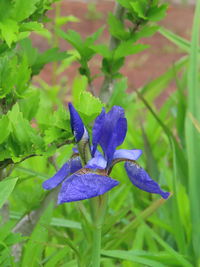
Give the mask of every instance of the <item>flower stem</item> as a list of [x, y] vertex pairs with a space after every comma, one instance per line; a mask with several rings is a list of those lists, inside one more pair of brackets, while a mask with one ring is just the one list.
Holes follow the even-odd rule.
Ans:
[[107, 193], [94, 198], [93, 197], [90, 201], [91, 207], [91, 212], [93, 224], [93, 237], [92, 250], [92, 254], [91, 267], [100, 267], [100, 261], [101, 241], [101, 233], [102, 227], [104, 220], [106, 212], [108, 198], [108, 194]]
[[92, 265], [90, 266], [95, 267], [99, 267], [100, 265], [100, 258], [101, 242], [101, 231], [102, 227], [100, 226], [94, 226], [93, 229], [93, 236], [92, 253]]

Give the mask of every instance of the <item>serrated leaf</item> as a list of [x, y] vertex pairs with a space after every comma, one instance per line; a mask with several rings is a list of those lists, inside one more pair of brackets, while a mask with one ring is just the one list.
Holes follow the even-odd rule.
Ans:
[[80, 95], [79, 104], [78, 102], [77, 108], [80, 113], [83, 114], [84, 118], [91, 120], [93, 120], [101, 111], [103, 106], [104, 106], [100, 99], [93, 96], [92, 95], [91, 93], [83, 91]]
[[141, 0], [140, 1], [130, 2], [130, 4], [132, 8], [139, 18], [146, 20], [147, 18], [145, 14], [146, 9], [147, 5], [147, 1]]
[[32, 46], [32, 43], [30, 39], [28, 38], [21, 40], [19, 43], [20, 46], [22, 51], [20, 52], [26, 55], [28, 62], [30, 66], [34, 65], [35, 62], [37, 58], [39, 53], [37, 49]]
[[23, 113], [23, 117], [30, 121], [36, 114], [39, 106], [40, 94], [40, 92], [35, 90], [33, 91], [32, 91], [27, 94], [25, 99], [21, 99], [19, 102], [20, 111]]
[[9, 19], [4, 19], [6, 20], [0, 21], [0, 23], [1, 39], [5, 40], [5, 41], [10, 48], [12, 43], [17, 41], [17, 37], [19, 28], [17, 22], [13, 20]]
[[4, 203], [8, 198], [9, 196], [12, 192], [15, 186], [18, 179], [19, 178], [6, 178], [6, 179], [0, 182], [0, 208], [2, 207]]
[[36, 4], [41, 1], [39, 0], [15, 0], [15, 2], [13, 10], [13, 17], [18, 21], [22, 21], [27, 18], [32, 14], [33, 14], [36, 9]]
[[39, 149], [43, 148], [43, 141], [41, 137], [36, 133], [35, 129], [31, 127], [30, 123], [24, 118], [22, 112], [20, 112], [18, 104], [15, 104], [12, 109], [12, 110], [8, 112], [8, 116], [10, 121], [11, 127], [11, 132], [8, 141], [9, 148], [11, 152], [11, 156], [14, 161], [18, 161], [20, 158], [25, 156], [31, 154]]
[[15, 88], [16, 86], [16, 91], [18, 95], [22, 95], [24, 92], [28, 87], [28, 83], [31, 77], [31, 70], [28, 64], [26, 56], [25, 56], [21, 59], [20, 63], [17, 68], [16, 83]]
[[88, 81], [86, 77], [84, 76], [76, 76], [73, 81], [72, 90], [73, 102], [75, 106], [79, 101], [80, 93], [84, 91], [86, 91], [87, 85], [88, 85]]
[[15, 55], [14, 57], [4, 56], [5, 57], [1, 57], [0, 64], [0, 98], [4, 98], [7, 94], [9, 94], [13, 87], [15, 83], [16, 77], [16, 72], [17, 58]]
[[160, 20], [164, 18], [166, 14], [166, 12], [168, 5], [166, 4], [164, 4], [158, 7], [156, 6], [153, 6], [148, 9], [147, 16], [150, 21], [155, 21], [155, 22]]
[[0, 120], [0, 144], [2, 144], [6, 139], [9, 136], [10, 132], [10, 125], [8, 117], [5, 115], [4, 114]]

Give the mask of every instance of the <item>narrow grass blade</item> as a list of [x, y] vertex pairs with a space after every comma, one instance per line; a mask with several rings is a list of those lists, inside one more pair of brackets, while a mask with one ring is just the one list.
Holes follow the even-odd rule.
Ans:
[[198, 56], [199, 48], [200, 14], [200, 1], [196, 1], [196, 6], [193, 24], [192, 37], [188, 70], [188, 78], [187, 83], [188, 95], [187, 99], [188, 109], [188, 115], [186, 119], [186, 141], [188, 161], [189, 171], [189, 193], [191, 205], [192, 223], [193, 227], [192, 232], [192, 239], [193, 247], [196, 257], [196, 261], [199, 262], [200, 260], [199, 252], [200, 242], [200, 199], [199, 195], [200, 181], [199, 175], [200, 171], [199, 158], [200, 160], [200, 136], [198, 131], [194, 125], [190, 117], [191, 115], [198, 121], [200, 121], [200, 99], [199, 76], [199, 58]]
[[[177, 45], [180, 48], [189, 53], [191, 48], [191, 43], [185, 39], [181, 37], [178, 35], [177, 35], [169, 30], [166, 29], [162, 27], [159, 30], [160, 34], [161, 34], [173, 43]], [[198, 51], [199, 54], [200, 52], [200, 47], [197, 47]]]

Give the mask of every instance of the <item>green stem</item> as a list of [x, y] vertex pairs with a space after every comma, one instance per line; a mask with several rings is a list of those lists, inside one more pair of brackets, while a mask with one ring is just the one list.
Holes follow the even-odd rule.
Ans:
[[102, 227], [100, 226], [94, 226], [93, 229], [93, 236], [92, 253], [92, 265], [90, 266], [95, 267], [99, 267], [100, 265], [100, 258], [101, 242], [101, 233]]
[[91, 267], [99, 267], [100, 265], [101, 242], [101, 233], [102, 227], [104, 220], [106, 212], [108, 199], [108, 195], [106, 192], [106, 194], [93, 198], [90, 200], [91, 210], [92, 219], [93, 223], [93, 235], [92, 252], [92, 256]]

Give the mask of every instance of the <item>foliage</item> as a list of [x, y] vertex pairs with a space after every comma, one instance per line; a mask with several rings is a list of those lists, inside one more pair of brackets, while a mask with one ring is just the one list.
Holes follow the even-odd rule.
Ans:
[[[101, 36], [105, 28], [101, 28], [90, 36], [83, 38], [80, 33], [70, 30], [64, 31], [62, 27], [70, 21], [78, 22], [77, 17], [60, 15], [60, 3], [55, 0], [0, 0], [0, 181], [0, 212], [1, 216], [0, 243], [0, 266], [89, 266], [92, 243], [92, 222], [89, 212], [89, 205], [87, 201], [54, 207], [55, 192], [51, 195], [44, 192], [41, 186], [42, 182], [51, 176], [71, 155], [71, 150], [74, 142], [70, 127], [69, 115], [60, 96], [64, 96], [63, 81], [59, 79], [59, 74], [68, 68], [72, 61], [77, 61], [79, 65], [79, 75], [74, 80], [71, 93], [67, 100], [71, 99], [90, 131], [93, 119], [99, 114], [103, 106], [110, 108], [114, 105], [119, 105], [126, 109], [126, 116], [129, 124], [127, 136], [122, 148], [136, 147], [143, 148], [144, 154], [139, 163], [168, 191], [172, 192], [171, 198], [166, 202], [130, 186], [123, 167], [118, 165], [111, 174], [122, 183], [109, 194], [108, 210], [103, 227], [101, 258], [102, 266], [172, 266], [197, 266], [200, 262], [198, 248], [200, 243], [199, 222], [199, 166], [198, 162], [199, 146], [199, 89], [199, 45], [198, 41], [200, 5], [198, 0], [193, 25], [192, 41], [190, 42], [164, 28], [160, 28], [156, 23], [165, 16], [167, 6], [156, 0], [116, 0], [121, 12], [108, 14], [107, 28], [111, 37], [110, 45], [101, 41]], [[151, 36], [157, 31], [187, 53], [163, 74], [131, 94], [126, 94], [127, 80], [120, 72], [127, 56], [149, 48], [142, 43], [142, 38]], [[101, 90], [100, 99], [92, 95], [93, 82], [96, 78], [90, 68], [90, 61], [97, 55], [102, 58], [98, 76], [103, 76], [104, 80]], [[171, 81], [176, 81], [177, 89], [165, 102], [159, 110], [154, 104], [155, 100]], [[48, 41], [50, 48], [43, 52], [34, 47], [29, 36], [32, 32], [43, 36]], [[47, 63], [53, 62], [52, 84], [48, 85], [37, 76]], [[72, 50], [61, 52], [58, 47], [60, 37], [72, 46]], [[53, 2], [57, 13], [53, 21], [47, 17], [47, 10], [51, 9]], [[27, 214], [31, 220], [32, 228], [19, 225]], [[54, 31], [49, 31], [44, 25], [47, 20]], [[106, 99], [102, 95], [102, 91], [106, 92]]]

